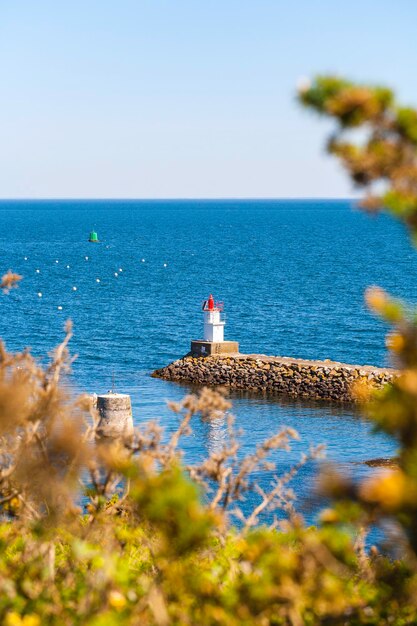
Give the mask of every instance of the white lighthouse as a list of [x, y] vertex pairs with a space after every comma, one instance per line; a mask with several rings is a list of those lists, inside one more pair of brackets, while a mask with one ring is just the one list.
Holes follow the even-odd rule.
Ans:
[[215, 303], [212, 295], [210, 293], [209, 299], [204, 302], [202, 307], [204, 318], [204, 330], [203, 337], [204, 341], [213, 342], [224, 342], [224, 329], [225, 321], [221, 320], [220, 316], [223, 306], [221, 303]]
[[213, 296], [210, 294], [209, 298], [203, 302], [202, 308], [204, 320], [203, 336], [203, 340], [193, 340], [191, 343], [191, 353], [195, 356], [209, 356], [213, 354], [230, 353], [239, 353], [239, 343], [232, 341], [224, 341], [224, 331], [225, 321], [221, 319], [221, 314], [223, 310], [223, 303], [215, 302]]

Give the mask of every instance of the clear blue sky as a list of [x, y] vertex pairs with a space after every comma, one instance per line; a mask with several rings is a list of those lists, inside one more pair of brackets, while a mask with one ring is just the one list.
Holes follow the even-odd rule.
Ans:
[[299, 108], [293, 97], [298, 78], [321, 72], [336, 72], [360, 80], [386, 83], [396, 89], [402, 102], [417, 105], [417, 2], [413, 0], [47, 0], [0, 0], [0, 197], [139, 197], [336, 197], [353, 195], [349, 182], [323, 150], [327, 124]]

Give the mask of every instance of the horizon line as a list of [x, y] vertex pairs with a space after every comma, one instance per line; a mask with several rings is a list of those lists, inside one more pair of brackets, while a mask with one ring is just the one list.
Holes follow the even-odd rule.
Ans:
[[357, 196], [347, 196], [343, 197], [339, 196], [261, 196], [257, 197], [253, 196], [246, 197], [242, 196], [230, 197], [182, 197], [178, 196], [145, 197], [115, 197], [91, 197], [73, 196], [41, 197], [31, 197], [0, 197], [0, 202], [15, 201], [110, 201], [202, 201], [263, 201], [294, 200], [298, 201], [307, 200], [328, 200], [353, 201], [361, 199]]

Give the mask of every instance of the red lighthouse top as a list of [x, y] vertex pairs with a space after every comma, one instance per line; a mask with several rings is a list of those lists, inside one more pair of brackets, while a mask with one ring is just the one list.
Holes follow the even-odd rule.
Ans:
[[223, 302], [215, 302], [213, 297], [211, 293], [209, 297], [209, 298], [203, 302], [203, 306], [202, 307], [203, 311], [222, 311], [223, 309]]

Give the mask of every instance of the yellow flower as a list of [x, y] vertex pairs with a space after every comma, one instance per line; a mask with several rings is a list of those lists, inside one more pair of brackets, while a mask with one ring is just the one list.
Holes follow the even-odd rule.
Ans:
[[402, 351], [405, 345], [405, 341], [403, 336], [401, 334], [397, 333], [391, 333], [387, 336], [386, 341], [386, 346], [392, 351], [398, 353]]
[[22, 626], [40, 626], [41, 622], [39, 615], [32, 614], [30, 615], [25, 615], [22, 621]]
[[400, 388], [408, 393], [413, 394], [417, 394], [417, 372], [414, 370], [407, 370], [396, 380], [397, 384]]
[[8, 613], [7, 614], [5, 618], [5, 626], [21, 626], [23, 622], [19, 614], [13, 611]]
[[4, 622], [5, 626], [40, 626], [41, 622], [40, 617], [34, 614], [29, 614], [22, 617], [16, 612], [12, 611], [7, 614]]
[[114, 590], [111, 590], [108, 596], [108, 599], [110, 606], [118, 610], [121, 610], [126, 604], [126, 597], [119, 592]]
[[338, 521], [339, 521], [339, 517], [337, 513], [334, 509], [328, 508], [327, 508], [323, 510], [322, 511], [320, 515], [320, 521], [323, 523], [334, 523]]
[[384, 290], [378, 287], [369, 287], [365, 293], [365, 300], [369, 308], [370, 308], [376, 311], [381, 312], [385, 305], [387, 301], [387, 296]]
[[415, 486], [399, 469], [395, 471], [387, 472], [382, 475], [368, 479], [362, 485], [360, 490], [362, 498], [367, 501], [377, 503], [386, 510], [396, 510], [407, 503], [415, 501], [417, 494]]

